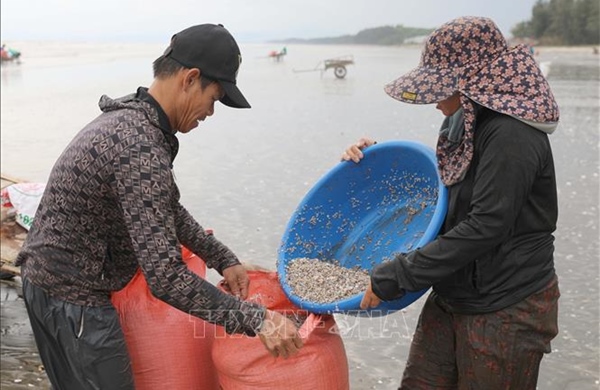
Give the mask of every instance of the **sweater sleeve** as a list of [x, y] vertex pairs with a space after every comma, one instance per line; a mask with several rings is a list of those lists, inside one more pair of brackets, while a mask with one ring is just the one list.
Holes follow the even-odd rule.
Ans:
[[[160, 148], [144, 142], [137, 142], [124, 150], [114, 164], [115, 186], [125, 218], [132, 244], [142, 271], [153, 295], [180, 310], [208, 321], [222, 326], [230, 333], [243, 333], [254, 336], [262, 325], [266, 308], [250, 303], [241, 301], [234, 297], [221, 291], [189, 270], [183, 261], [179, 249], [176, 223], [177, 211], [173, 204], [176, 189], [171, 172], [169, 157], [164, 155]], [[196, 223], [191, 231], [200, 232], [201, 228]]]
[[206, 232], [183, 206], [178, 201], [175, 207], [175, 220], [178, 238], [181, 244], [185, 246], [205, 261], [208, 267], [216, 270], [221, 274], [224, 269], [240, 263], [236, 255], [224, 244], [216, 238], [213, 234]]
[[520, 211], [526, 202], [537, 175], [544, 160], [544, 146], [528, 133], [538, 131], [515, 121], [498, 121], [490, 123], [478, 132], [477, 153], [479, 159], [474, 177], [472, 196], [467, 217], [451, 229], [423, 247], [408, 253], [399, 255], [393, 260], [379, 265], [372, 271], [372, 282], [376, 295], [383, 299], [392, 299], [403, 291], [417, 291], [435, 284], [465, 266], [504, 241], [511, 231]]

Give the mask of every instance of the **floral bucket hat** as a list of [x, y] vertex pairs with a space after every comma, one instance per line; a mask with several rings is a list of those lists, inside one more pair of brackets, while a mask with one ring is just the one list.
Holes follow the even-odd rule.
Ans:
[[558, 124], [559, 110], [549, 85], [527, 47], [523, 45], [508, 48], [505, 38], [492, 20], [487, 17], [459, 17], [444, 24], [430, 35], [423, 50], [419, 66], [385, 86], [384, 91], [393, 98], [403, 102], [415, 104], [428, 104], [440, 102], [458, 92], [464, 113], [465, 130], [459, 146], [442, 135], [438, 138], [437, 154], [441, 177], [446, 185], [451, 185], [463, 179], [473, 154], [473, 135], [475, 123], [475, 103], [501, 113], [512, 116], [548, 133], [552, 133]]

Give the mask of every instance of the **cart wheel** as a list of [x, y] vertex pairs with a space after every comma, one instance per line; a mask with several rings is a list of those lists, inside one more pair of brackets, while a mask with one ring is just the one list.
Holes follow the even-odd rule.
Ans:
[[341, 79], [345, 77], [347, 72], [346, 68], [343, 66], [338, 66], [334, 68], [334, 73], [337, 78]]

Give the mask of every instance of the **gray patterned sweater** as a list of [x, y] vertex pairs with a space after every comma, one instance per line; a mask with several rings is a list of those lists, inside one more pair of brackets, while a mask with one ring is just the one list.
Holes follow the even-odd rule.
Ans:
[[240, 263], [232, 251], [201, 227], [179, 202], [179, 192], [172, 173], [172, 163], [179, 148], [175, 132], [161, 124], [159, 113], [165, 115], [161, 108], [141, 87], [138, 93], [114, 100], [102, 95], [99, 105], [103, 113], [78, 133], [59, 158], [52, 170], [33, 224], [17, 260], [17, 265], [21, 265], [23, 277], [55, 297], [73, 304], [89, 306], [110, 305], [110, 293], [123, 288], [140, 267], [153, 295], [178, 309], [224, 327], [228, 332], [254, 335], [261, 325], [265, 314], [264, 308], [223, 293], [210, 283], [190, 272], [182, 260], [180, 244], [204, 259], [209, 267], [221, 273], [224, 268]]

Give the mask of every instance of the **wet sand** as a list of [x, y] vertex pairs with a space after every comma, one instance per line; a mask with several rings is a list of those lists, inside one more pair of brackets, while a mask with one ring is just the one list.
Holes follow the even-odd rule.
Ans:
[[[599, 96], [600, 78], [599, 55], [592, 55], [592, 48], [538, 48], [538, 61], [549, 67], [548, 78], [561, 110], [561, 126], [550, 138], [554, 153], [559, 191], [560, 213], [556, 239], [555, 261], [562, 295], [560, 301], [560, 332], [552, 344], [552, 351], [542, 362], [538, 389], [555, 389], [590, 390], [600, 388], [599, 343], [600, 329], [599, 304], [600, 256], [598, 240], [599, 208]], [[422, 302], [418, 301], [405, 310], [379, 319], [366, 319], [340, 315], [336, 316], [348, 354], [352, 389], [395, 389], [398, 385]], [[18, 282], [1, 282], [1, 346], [0, 387], [7, 390], [28, 389], [48, 389], [48, 383], [38, 358], [22, 300], [18, 298]], [[297, 174], [288, 177], [276, 169], [260, 178], [244, 179], [231, 185], [249, 192], [264, 190], [264, 199], [252, 199], [267, 216], [270, 205], [262, 205], [261, 201], [268, 203], [272, 194], [279, 196], [279, 209], [287, 213], [290, 204], [295, 204], [314, 181], [314, 166], [307, 167], [299, 161], [290, 169]], [[259, 243], [250, 251], [240, 250], [243, 258], [265, 257], [277, 243], [281, 229], [280, 222], [271, 222], [265, 215], [252, 236], [240, 238], [234, 226], [213, 224], [237, 250], [248, 241]], [[312, 161], [323, 162], [316, 169], [327, 167], [321, 155], [337, 155], [349, 142], [364, 134], [364, 129], [355, 129], [334, 141], [311, 146], [317, 150]], [[231, 216], [232, 224], [241, 223], [252, 210], [241, 205], [237, 211], [234, 206], [221, 206], [213, 204], [220, 213], [227, 209], [233, 216], [239, 211], [239, 220]], [[374, 117], [380, 123], [398, 121], [397, 112], [390, 112], [388, 118]], [[226, 176], [216, 168], [209, 181], [220, 182]], [[236, 196], [226, 192], [222, 202], [235, 203]], [[336, 93], [349, 91], [337, 84], [326, 91]], [[230, 158], [222, 163], [244, 168], [243, 164], [236, 166], [233, 152]], [[274, 141], [286, 146], [283, 136], [273, 135]], [[399, 138], [397, 133], [391, 132], [380, 137]], [[202, 215], [207, 219], [218, 220], [208, 211]], [[391, 104], [406, 115], [412, 111]], [[300, 146], [295, 144], [289, 148], [305, 146], [309, 141], [300, 140]], [[428, 123], [431, 118], [422, 114], [420, 121]], [[264, 260], [263, 266], [272, 268], [272, 261]], [[219, 144], [215, 143], [214, 153], [219, 153]], [[180, 180], [185, 183], [185, 174], [180, 174]], [[365, 125], [370, 118], [360, 118]], [[358, 89], [360, 85], [357, 80], [353, 86]], [[250, 158], [249, 165], [258, 163]], [[281, 101], [284, 110], [289, 107]]]
[[33, 337], [23, 302], [19, 297], [20, 289], [20, 277], [11, 282], [2, 281], [0, 287], [1, 300], [0, 307], [2, 345], [0, 375], [0, 389], [15, 390], [36, 388], [43, 389], [49, 388], [49, 382], [46, 376], [34, 343]]

